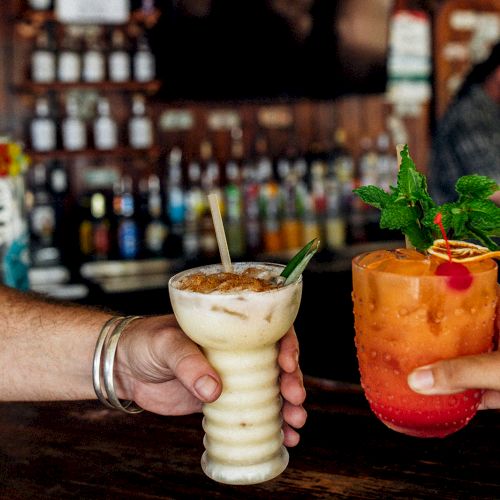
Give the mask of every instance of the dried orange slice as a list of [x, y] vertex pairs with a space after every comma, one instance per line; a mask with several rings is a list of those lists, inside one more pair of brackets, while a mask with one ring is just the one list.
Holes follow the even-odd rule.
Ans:
[[[451, 256], [451, 261], [460, 263], [469, 262], [475, 262], [491, 258], [500, 258], [500, 251], [492, 251], [485, 247], [459, 240], [449, 240]], [[428, 253], [444, 260], [449, 260], [446, 242], [444, 239], [438, 239], [434, 241], [432, 246], [428, 249]]]

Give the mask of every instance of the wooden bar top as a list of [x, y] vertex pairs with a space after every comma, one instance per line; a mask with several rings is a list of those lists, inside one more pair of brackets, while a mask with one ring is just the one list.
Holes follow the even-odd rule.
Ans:
[[139, 415], [128, 415], [105, 409], [98, 402], [18, 403], [0, 403], [0, 499], [82, 499], [105, 498], [172, 499], [224, 498], [251, 499], [283, 498], [428, 499], [500, 499], [500, 414], [495, 411], [481, 411], [465, 429], [445, 439], [421, 439], [408, 437], [389, 430], [372, 415], [359, 387], [307, 378], [308, 396], [306, 405], [309, 415], [299, 446], [290, 450], [290, 465], [278, 479], [253, 486], [229, 486], [216, 483], [203, 474], [199, 462], [203, 450], [200, 414], [183, 417], [165, 417], [145, 412]]

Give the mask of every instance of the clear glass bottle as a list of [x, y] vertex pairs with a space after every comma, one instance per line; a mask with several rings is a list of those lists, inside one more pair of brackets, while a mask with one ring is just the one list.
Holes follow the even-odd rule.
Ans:
[[111, 116], [110, 111], [110, 107], [108, 99], [102, 97], [98, 100], [97, 107], [97, 115], [94, 120], [93, 127], [94, 147], [99, 150], [110, 150], [116, 148], [118, 143], [118, 130], [116, 122]]
[[35, 115], [30, 124], [31, 147], [35, 151], [44, 152], [56, 150], [56, 126], [55, 122], [50, 115], [49, 101], [45, 98], [37, 98], [35, 109]]
[[57, 76], [59, 81], [64, 82], [78, 82], [81, 78], [82, 67], [78, 35], [78, 31], [76, 27], [70, 26], [65, 29], [64, 36], [61, 45], [61, 50], [58, 57], [58, 61]]
[[45, 28], [38, 33], [34, 49], [31, 55], [31, 78], [34, 83], [50, 83], [55, 81], [56, 77], [56, 54], [52, 47], [51, 40], [49, 33]]
[[141, 82], [148, 82], [154, 80], [156, 71], [156, 67], [155, 58], [150, 49], [149, 43], [145, 37], [139, 37], [136, 50], [133, 56], [133, 72], [134, 80]]
[[85, 122], [83, 120], [79, 115], [79, 109], [77, 100], [72, 96], [68, 96], [66, 102], [66, 115], [62, 122], [62, 140], [63, 148], [70, 151], [81, 150], [87, 148], [87, 139]]
[[110, 81], [119, 82], [125, 82], [131, 80], [131, 64], [130, 55], [127, 49], [126, 38], [122, 30], [117, 29], [112, 32], [111, 49], [108, 58], [108, 73]]
[[86, 48], [83, 54], [83, 64], [82, 77], [84, 82], [101, 82], [105, 80], [106, 76], [106, 62], [103, 48], [101, 42], [101, 30], [97, 28], [88, 30], [86, 38]]
[[136, 149], [145, 149], [150, 148], [153, 144], [153, 126], [152, 121], [146, 114], [146, 108], [144, 96], [137, 94], [133, 96], [132, 109], [132, 115], [129, 121], [128, 128], [130, 146]]

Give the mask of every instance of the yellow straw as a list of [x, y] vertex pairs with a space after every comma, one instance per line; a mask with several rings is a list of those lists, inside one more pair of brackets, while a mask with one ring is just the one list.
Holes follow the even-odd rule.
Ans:
[[[397, 144], [396, 147], [397, 156], [398, 170], [400, 169], [402, 160], [401, 155], [401, 153], [404, 147], [404, 144]], [[406, 248], [411, 249], [415, 249], [415, 248], [411, 243], [408, 237], [408, 236], [405, 235], [405, 244]]]
[[208, 196], [209, 203], [217, 240], [222, 263], [225, 272], [232, 272], [232, 266], [226, 238], [222, 219], [219, 207], [217, 193], [210, 193]]

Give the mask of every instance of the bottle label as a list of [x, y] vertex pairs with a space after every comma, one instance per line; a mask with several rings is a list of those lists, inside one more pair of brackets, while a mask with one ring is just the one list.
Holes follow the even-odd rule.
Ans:
[[137, 149], [143, 149], [151, 147], [152, 143], [152, 125], [149, 119], [145, 118], [141, 118], [132, 118], [130, 125], [130, 138], [129, 138], [131, 146]]
[[94, 135], [94, 142], [97, 149], [105, 150], [114, 149], [117, 145], [117, 131], [116, 124], [110, 118], [106, 117], [101, 117], [96, 120], [95, 124]]
[[109, 77], [111, 81], [122, 82], [130, 80], [130, 58], [126, 52], [114, 52], [110, 55], [109, 64]]
[[65, 149], [70, 150], [75, 150], [84, 149], [86, 145], [86, 138], [85, 129], [83, 123], [78, 119], [67, 119], [63, 125], [63, 144]]
[[136, 81], [147, 82], [153, 80], [155, 75], [155, 62], [154, 57], [151, 53], [145, 52], [137, 52], [134, 59], [134, 77]]
[[83, 63], [83, 80], [90, 82], [94, 82], [103, 81], [105, 76], [105, 70], [104, 57], [100, 52], [96, 51], [90, 51], [85, 53]]
[[32, 146], [35, 151], [53, 151], [56, 147], [56, 131], [55, 124], [49, 119], [39, 118], [41, 119], [35, 119], [32, 123], [31, 134]]
[[58, 79], [63, 82], [77, 82], [80, 78], [81, 67], [80, 63], [80, 59], [77, 53], [69, 51], [65, 51], [67, 52], [63, 52], [59, 55], [58, 68]]
[[145, 233], [145, 239], [147, 250], [155, 254], [161, 253], [163, 246], [167, 233], [165, 225], [159, 221], [152, 221], [147, 227]]
[[52, 52], [46, 51], [37, 51], [33, 54], [32, 63], [32, 78], [34, 82], [46, 83], [55, 81], [56, 71], [56, 63], [55, 56]]
[[138, 253], [138, 235], [137, 226], [134, 221], [130, 220], [126, 220], [121, 222], [118, 233], [119, 246], [120, 256], [125, 259], [132, 259], [136, 257]]

